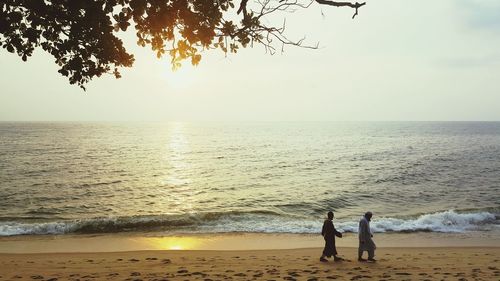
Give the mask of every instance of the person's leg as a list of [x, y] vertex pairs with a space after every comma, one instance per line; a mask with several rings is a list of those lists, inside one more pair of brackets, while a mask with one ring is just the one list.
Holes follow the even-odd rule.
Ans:
[[325, 246], [321, 256], [320, 259], [320, 261], [325, 262], [329, 261], [326, 259], [327, 244], [325, 241]]
[[368, 251], [368, 260], [374, 260], [374, 249], [372, 249]]
[[360, 248], [358, 248], [358, 259], [359, 261], [363, 261], [365, 259], [362, 258], [363, 252], [364, 251]]
[[333, 255], [334, 261], [338, 261], [342, 260], [341, 258], [337, 256], [338, 254], [335, 243], [333, 243]]
[[322, 254], [320, 258], [320, 261], [325, 262], [329, 261], [327, 260], [325, 254]]

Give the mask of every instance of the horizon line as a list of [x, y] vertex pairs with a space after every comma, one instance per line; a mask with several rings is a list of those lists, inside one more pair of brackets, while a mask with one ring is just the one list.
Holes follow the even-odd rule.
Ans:
[[500, 122], [500, 120], [0, 120], [0, 123], [361, 123], [378, 122], [382, 123], [385, 122], [389, 123], [394, 122], [430, 122], [428, 123], [437, 122], [451, 122], [449, 123], [458, 122], [456, 123], [463, 122]]

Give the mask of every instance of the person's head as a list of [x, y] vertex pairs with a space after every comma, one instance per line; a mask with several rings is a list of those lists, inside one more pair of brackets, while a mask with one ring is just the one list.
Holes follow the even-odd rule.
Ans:
[[365, 213], [364, 217], [369, 221], [370, 221], [373, 215], [372, 212], [369, 211]]
[[329, 211], [327, 215], [329, 220], [332, 220], [334, 217], [334, 213], [331, 211]]

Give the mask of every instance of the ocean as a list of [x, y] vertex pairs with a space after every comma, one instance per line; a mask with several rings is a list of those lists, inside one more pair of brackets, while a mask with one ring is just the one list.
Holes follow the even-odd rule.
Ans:
[[302, 122], [152, 123], [1, 122], [0, 127], [0, 236], [95, 233], [152, 232], [163, 234], [256, 232], [261, 233], [318, 233], [328, 211], [335, 211], [335, 225], [341, 231], [356, 232], [359, 219], [366, 210], [374, 213], [372, 227], [374, 232], [439, 232], [448, 233], [500, 231], [500, 122]]

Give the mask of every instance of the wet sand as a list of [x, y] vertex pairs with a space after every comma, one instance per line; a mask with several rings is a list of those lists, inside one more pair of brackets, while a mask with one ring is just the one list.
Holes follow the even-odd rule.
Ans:
[[[312, 248], [323, 247], [324, 241], [320, 234], [275, 234], [247, 233], [207, 234], [170, 234], [150, 232], [145, 233], [124, 233], [89, 235], [45, 235], [0, 237], [0, 253], [13, 253], [100, 252], [135, 251], [152, 250], [254, 250]], [[377, 246], [384, 248], [391, 247], [500, 247], [500, 232], [492, 231], [490, 232], [451, 233], [395, 233], [385, 234], [377, 233], [374, 238]], [[337, 239], [337, 247], [357, 247], [358, 243], [357, 233], [344, 233], [343, 239]]]
[[414, 248], [379, 248], [376, 252], [378, 261], [374, 263], [359, 262], [355, 260], [357, 248], [339, 248], [339, 252], [347, 260], [338, 262], [319, 263], [320, 248], [268, 250], [209, 251], [198, 250], [172, 251], [141, 251], [123, 252], [77, 253], [0, 254], [0, 280], [156, 280], [332, 280], [461, 280], [500, 280], [500, 248], [492, 247], [472, 247]]

